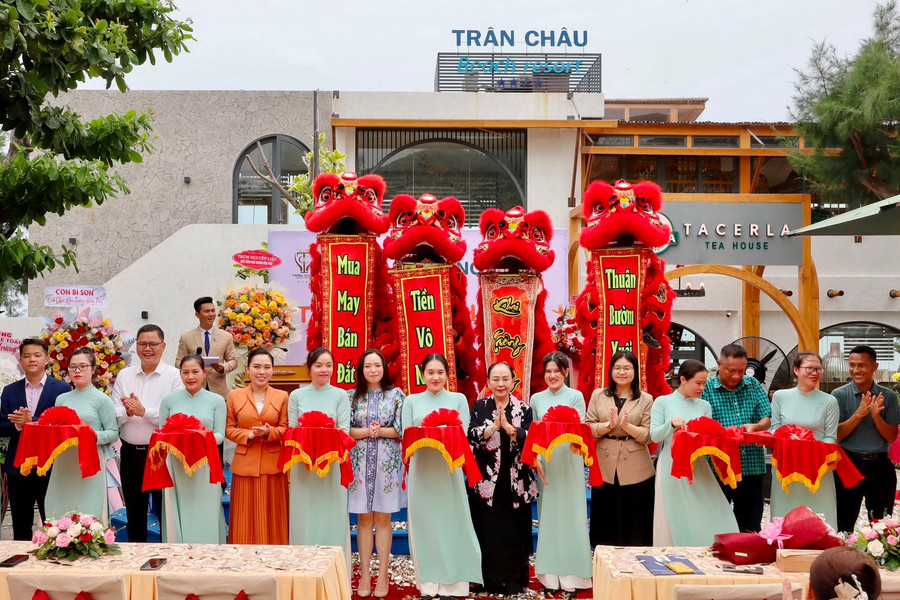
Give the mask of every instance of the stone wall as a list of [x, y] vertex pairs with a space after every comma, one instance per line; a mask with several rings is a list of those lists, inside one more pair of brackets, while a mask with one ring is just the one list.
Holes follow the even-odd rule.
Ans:
[[[229, 224], [233, 222], [233, 171], [242, 152], [257, 139], [277, 134], [290, 136], [311, 147], [313, 135], [313, 91], [130, 91], [124, 95], [116, 91], [76, 91], [59, 97], [58, 103], [66, 104], [87, 119], [115, 112], [152, 110], [154, 115], [152, 142], [156, 150], [141, 163], [125, 165], [117, 170], [128, 182], [131, 193], [109, 200], [100, 206], [73, 209], [63, 217], [49, 215], [46, 226], [29, 228], [30, 239], [56, 247], [74, 237], [79, 269], [59, 269], [31, 283], [29, 294], [29, 315], [47, 314], [43, 304], [43, 285], [61, 284], [102, 285], [182, 227], [193, 224]], [[319, 91], [319, 128], [331, 139], [332, 94]], [[202, 260], [203, 247], [217, 248], [217, 240], [197, 239], [197, 259]], [[190, 176], [190, 184], [183, 183], [186, 176]]]

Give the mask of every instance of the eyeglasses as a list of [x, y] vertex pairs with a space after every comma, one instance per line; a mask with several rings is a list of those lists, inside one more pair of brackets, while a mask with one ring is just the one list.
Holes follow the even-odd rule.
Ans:
[[72, 372], [77, 372], [86, 371], [92, 368], [90, 364], [86, 364], [82, 365], [69, 365], [68, 370]]
[[825, 369], [821, 367], [816, 367], [806, 366], [802, 368], [804, 369], [804, 371], [808, 374], [823, 374]]
[[634, 370], [632, 366], [617, 366], [612, 368], [612, 370], [618, 372], [633, 372]]
[[137, 342], [137, 349], [150, 349], [154, 350], [162, 344], [162, 342]]

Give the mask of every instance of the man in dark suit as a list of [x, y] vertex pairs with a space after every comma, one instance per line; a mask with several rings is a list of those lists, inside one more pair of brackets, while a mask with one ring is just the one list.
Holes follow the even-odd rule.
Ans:
[[35, 471], [24, 477], [13, 465], [21, 430], [25, 423], [37, 420], [46, 408], [54, 406], [58, 396], [72, 390], [70, 385], [48, 376], [46, 370], [49, 363], [49, 349], [46, 343], [39, 339], [24, 339], [19, 348], [20, 364], [25, 373], [25, 378], [5, 386], [0, 394], [0, 437], [10, 437], [6, 460], [2, 467], [8, 478], [8, 488], [15, 540], [31, 540], [34, 521], [34, 506], [36, 501], [43, 522], [45, 518], [44, 501], [50, 475], [38, 476]]

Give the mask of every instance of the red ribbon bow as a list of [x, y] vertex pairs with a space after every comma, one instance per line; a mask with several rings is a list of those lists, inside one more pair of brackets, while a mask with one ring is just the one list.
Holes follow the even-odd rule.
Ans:
[[456, 410], [441, 408], [426, 415], [421, 422], [421, 427], [462, 426], [459, 414]]
[[685, 429], [680, 429], [674, 433], [672, 443], [672, 464], [671, 475], [678, 478], [685, 477], [693, 483], [693, 464], [702, 457], [710, 456], [715, 470], [720, 480], [733, 488], [742, 480], [740, 445], [743, 441], [743, 435], [740, 429], [733, 427], [725, 428], [718, 422], [708, 417], [698, 417], [688, 422]]
[[780, 427], [774, 433], [774, 437], [781, 438], [810, 441], [814, 441], [815, 437], [814, 432], [808, 428], [792, 424], [788, 424]]
[[82, 422], [76, 411], [71, 408], [63, 406], [50, 407], [43, 411], [37, 422], [42, 425], [77, 425]]
[[189, 430], [197, 430], [204, 429], [201, 421], [195, 417], [182, 413], [175, 413], [167, 418], [165, 424], [160, 430], [165, 433], [172, 433], [181, 432]]
[[302, 414], [298, 419], [298, 423], [300, 427], [310, 427], [331, 428], [335, 428], [335, 422], [330, 416], [320, 411], [309, 411]]
[[578, 411], [574, 408], [567, 406], [557, 405], [548, 409], [543, 416], [541, 420], [545, 422], [566, 423], [580, 423], [581, 421]]

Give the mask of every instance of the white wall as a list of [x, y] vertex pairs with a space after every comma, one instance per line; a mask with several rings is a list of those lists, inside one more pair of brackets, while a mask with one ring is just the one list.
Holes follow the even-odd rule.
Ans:
[[351, 92], [341, 91], [334, 104], [334, 111], [341, 119], [424, 119], [561, 120], [581, 118], [604, 118], [603, 94], [577, 94], [575, 105], [564, 93], [548, 93], [426, 92]]

